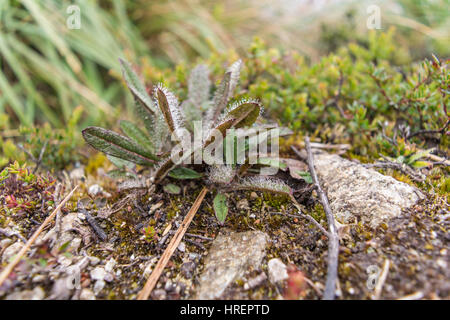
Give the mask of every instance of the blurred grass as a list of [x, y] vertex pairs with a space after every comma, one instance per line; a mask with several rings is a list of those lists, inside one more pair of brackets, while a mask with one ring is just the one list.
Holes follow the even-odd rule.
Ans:
[[[138, 0], [134, 1], [116, 0], [101, 1], [87, 0], [70, 1], [66, 0], [2, 0], [0, 4], [0, 63], [2, 70], [0, 74], [0, 116], [6, 116], [14, 128], [19, 124], [26, 126], [48, 123], [55, 127], [64, 127], [70, 120], [73, 110], [80, 105], [84, 107], [85, 113], [79, 125], [100, 124], [133, 103], [120, 80], [118, 57], [124, 57], [148, 73], [148, 68], [172, 66], [181, 62], [191, 62], [198, 57], [206, 58], [213, 52], [226, 52], [233, 49], [243, 56], [254, 37], [258, 36], [272, 47], [297, 50], [311, 61], [317, 61], [320, 57], [349, 42], [356, 41], [364, 44], [367, 40], [366, 9], [369, 4], [378, 4], [381, 9], [383, 30], [394, 24], [400, 29], [399, 46], [408, 48], [412, 57], [418, 59], [428, 56], [433, 52], [442, 57], [449, 57], [449, 0], [437, 0], [357, 1], [353, 0], [327, 1], [300, 1], [286, 0], [275, 3], [268, 0], [229, 0], [218, 2], [202, 0], [164, 0], [158, 1]], [[66, 25], [67, 7], [73, 4], [79, 5], [81, 13], [81, 30], [69, 30]]]
[[[110, 11], [103, 10], [95, 1], [82, 0], [77, 2], [81, 12], [82, 27], [78, 30], [69, 30], [66, 25], [66, 10], [72, 1], [49, 0], [39, 1], [30, 0], [14, 1], [1, 1], [0, 8], [1, 25], [0, 34], [0, 47], [2, 72], [0, 76], [0, 88], [2, 95], [0, 102], [0, 113], [7, 112], [13, 120], [27, 126], [37, 123], [49, 122], [54, 126], [60, 127], [69, 121], [74, 108], [80, 104], [88, 108], [92, 122], [98, 122], [106, 114], [112, 114], [114, 105], [122, 101], [125, 95], [120, 82], [113, 79], [119, 74], [118, 58], [127, 55], [128, 60], [137, 61], [140, 56], [149, 57], [149, 50], [133, 25], [127, 18], [125, 2], [120, 0], [114, 1]], [[116, 71], [116, 75], [111, 74], [110, 70]]]

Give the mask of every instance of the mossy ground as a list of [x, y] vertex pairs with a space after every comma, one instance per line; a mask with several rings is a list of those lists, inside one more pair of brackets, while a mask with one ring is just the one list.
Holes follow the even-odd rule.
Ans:
[[[381, 270], [386, 259], [390, 260], [390, 268], [380, 298], [392, 299], [419, 292], [426, 298], [450, 298], [449, 271], [445, 266], [450, 262], [448, 227], [448, 193], [442, 193], [440, 188], [427, 187], [425, 182], [420, 188], [428, 193], [427, 199], [406, 211], [401, 216], [374, 230], [360, 223], [346, 226], [342, 235], [339, 259], [339, 299], [370, 299], [375, 292], [367, 287], [369, 277], [368, 266], [376, 266]], [[99, 258], [102, 263], [114, 258], [121, 273], [105, 286], [96, 297], [100, 299], [134, 299], [145, 282], [145, 270], [148, 266], [153, 267], [191, 206], [201, 188], [200, 181], [181, 182], [176, 180], [170, 181], [181, 187], [181, 194], [177, 195], [165, 193], [162, 188], [129, 191], [118, 193], [115, 182], [103, 174], [109, 165], [105, 160], [93, 158], [97, 165], [87, 164], [86, 169], [87, 178], [80, 182], [81, 187], [63, 211], [63, 214], [77, 210], [77, 201], [81, 199], [85, 207], [94, 217], [109, 208], [112, 213], [106, 218], [97, 217], [97, 221], [109, 238], [102, 242], [91, 228], [91, 243], [83, 243], [80, 250], [91, 256]], [[308, 280], [300, 296], [304, 299], [320, 299], [326, 277], [328, 240], [319, 229], [302, 216], [292, 217], [298, 213], [287, 198], [267, 193], [235, 191], [229, 195], [229, 214], [224, 225], [218, 223], [212, 208], [212, 194], [208, 194], [187, 232], [212, 239], [224, 228], [236, 231], [260, 230], [269, 235], [270, 240], [262, 266], [262, 270], [248, 270], [244, 277], [228, 288], [223, 297], [227, 299], [278, 299], [287, 289], [281, 285], [277, 287], [266, 280], [254, 288], [245, 291], [245, 283], [267, 269], [267, 260], [278, 257], [286, 264], [296, 266]], [[185, 235], [183, 240], [185, 247], [184, 252], [177, 250], [164, 271], [154, 291], [153, 299], [187, 299], [193, 296], [211, 241]], [[36, 210], [15, 212], [3, 205], [1, 225], [5, 228], [12, 219], [23, 237], [28, 238], [45, 217]], [[46, 294], [50, 294], [53, 283], [49, 272], [41, 271], [46, 276], [38, 282], [33, 281], [34, 275], [29, 273], [25, 280], [2, 292], [4, 298], [10, 292], [31, 289], [38, 285], [44, 288]], [[52, 257], [45, 246], [24, 262], [28, 264], [56, 265], [59, 257]], [[326, 227], [326, 219], [322, 208], [314, 195], [305, 204], [305, 211]], [[95, 181], [112, 195], [107, 199], [87, 197], [88, 185]], [[181, 271], [182, 263], [192, 260], [195, 264], [192, 278], [187, 279]], [[82, 275], [82, 287], [93, 288], [88, 269]], [[113, 210], [115, 204], [131, 194], [118, 210]], [[395, 172], [387, 171], [407, 183], [414, 183]], [[30, 272], [30, 268], [17, 268], [16, 273]], [[435, 172], [428, 179], [435, 181], [440, 172]], [[161, 288], [165, 288], [166, 296], [157, 295]], [[0, 241], [9, 237], [0, 233]], [[61, 250], [60, 255], [68, 254]]]

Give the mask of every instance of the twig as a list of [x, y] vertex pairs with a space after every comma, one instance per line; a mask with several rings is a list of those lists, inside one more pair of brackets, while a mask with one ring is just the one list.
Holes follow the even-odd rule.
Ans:
[[315, 185], [327, 218], [329, 229], [329, 234], [328, 238], [329, 242], [328, 255], [328, 263], [327, 276], [323, 299], [328, 300], [333, 300], [335, 295], [337, 276], [338, 263], [339, 241], [335, 220], [330, 208], [327, 196], [321, 187], [314, 167], [314, 162], [309, 137], [305, 137], [305, 142], [307, 154], [308, 165], [312, 180]]
[[162, 255], [160, 259], [154, 269], [152, 273], [149, 277], [143, 289], [139, 293], [137, 297], [138, 300], [147, 300], [149, 296], [157, 282], [162, 272], [181, 241], [195, 214], [198, 210], [208, 190], [205, 186], [203, 188], [197, 197], [191, 208], [185, 217], [181, 225], [171, 240], [168, 246]]
[[345, 112], [342, 108], [339, 103], [341, 97], [342, 91], [342, 86], [344, 81], [344, 77], [342, 72], [340, 69], [339, 74], [338, 90], [337, 94], [326, 104], [333, 105], [338, 109], [338, 110], [341, 116], [345, 119], [349, 119], [352, 118], [345, 114]]
[[27, 241], [27, 239], [22, 236], [18, 231], [8, 230], [9, 229], [0, 228], [0, 234], [2, 234], [6, 236], [7, 237], [17, 236], [22, 242], [26, 243]]
[[48, 144], [48, 140], [46, 140], [42, 148], [41, 148], [39, 156], [36, 162], [36, 165], [33, 171], [33, 173], [36, 173], [38, 169], [41, 164], [43, 157], [44, 154]]
[[448, 127], [450, 123], [450, 118], [444, 125], [442, 128], [435, 130], [420, 130], [416, 132], [410, 134], [405, 138], [408, 139], [409, 139], [418, 135], [431, 134], [441, 134], [441, 135], [445, 133], [447, 128]]
[[407, 165], [394, 162], [393, 162], [386, 158], [384, 158], [385, 160], [381, 162], [363, 164], [363, 167], [368, 168], [387, 168], [397, 170], [410, 177], [415, 181], [418, 182], [423, 182], [424, 178], [418, 173], [417, 173]]
[[84, 208], [84, 206], [81, 201], [78, 201], [77, 206], [78, 211], [84, 214], [88, 223], [95, 233], [100, 239], [102, 241], [106, 241], [107, 239], [107, 235], [103, 229], [99, 225], [95, 219], [90, 213], [89, 211]]
[[53, 219], [57, 213], [70, 198], [78, 186], [76, 186], [60, 203], [48, 217], [44, 221], [40, 226], [34, 233], [11, 262], [5, 268], [0, 275], [0, 287], [15, 267], [20, 261], [27, 251], [35, 241], [40, 234], [44, 229]]
[[322, 233], [328, 237], [329, 235], [328, 231], [326, 231], [324, 227], [311, 216], [300, 211], [300, 209], [295, 202], [297, 201], [294, 198], [293, 200], [295, 205], [300, 213], [299, 215], [296, 215], [278, 212], [271, 212], [271, 214], [273, 214], [285, 216], [293, 218], [304, 218], [306, 219], [315, 225]]
[[450, 162], [449, 160], [442, 157], [440, 157], [436, 155], [432, 154], [428, 154], [426, 157], [434, 161], [437, 161], [437, 163], [433, 163], [434, 165], [439, 164], [443, 164], [447, 166], [450, 166]]
[[307, 157], [304, 156], [298, 149], [293, 146], [291, 146], [291, 148], [300, 160], [305, 161], [307, 161]]
[[193, 240], [188, 239], [184, 239], [185, 242], [186, 240], [186, 242], [198, 247], [199, 248], [202, 250], [206, 250], [206, 248], [201, 244]]
[[190, 233], [185, 233], [186, 236], [197, 238], [203, 240], [209, 241], [213, 241], [215, 239], [208, 237], [204, 236]]
[[377, 282], [374, 292], [374, 299], [377, 300], [380, 298], [381, 293], [382, 289], [387, 277], [389, 269], [390, 264], [390, 260], [388, 259], [386, 259], [383, 266], [383, 269]]

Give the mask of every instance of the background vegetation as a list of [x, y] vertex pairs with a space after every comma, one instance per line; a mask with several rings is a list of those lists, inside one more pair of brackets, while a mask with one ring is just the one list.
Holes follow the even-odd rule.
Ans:
[[[320, 5], [313, 1], [283, 1], [276, 5], [267, 1], [244, 1], [230, 0], [218, 2], [197, 0], [163, 1], [107, 1], [7, 0], [0, 3], [0, 130], [1, 166], [14, 159], [21, 161], [38, 159], [45, 145], [44, 166], [60, 169], [83, 159], [83, 155], [73, 150], [82, 144], [80, 129], [89, 125], [118, 126], [117, 119], [130, 118], [133, 102], [121, 78], [118, 57], [132, 61], [149, 86], [162, 80], [182, 98], [186, 96], [187, 71], [200, 60], [212, 66], [213, 78], [217, 81], [229, 63], [240, 57], [244, 59], [243, 78], [239, 88], [241, 96], [258, 96], [269, 111], [265, 114], [299, 132], [310, 132], [329, 142], [352, 142], [352, 152], [361, 156], [378, 156], [380, 151], [398, 158], [400, 145], [416, 141], [423, 148], [438, 146], [444, 156], [448, 145], [448, 135], [434, 142], [417, 136], [407, 139], [408, 134], [398, 134], [399, 128], [413, 134], [419, 130], [439, 130], [445, 127], [448, 115], [445, 109], [448, 99], [448, 74], [446, 63], [449, 53], [449, 26], [448, 1], [403, 0], [391, 1], [322, 1]], [[371, 32], [366, 28], [367, 6], [375, 3], [381, 7], [382, 29]], [[81, 13], [81, 30], [71, 30], [66, 27], [67, 7], [72, 4], [79, 5]]]

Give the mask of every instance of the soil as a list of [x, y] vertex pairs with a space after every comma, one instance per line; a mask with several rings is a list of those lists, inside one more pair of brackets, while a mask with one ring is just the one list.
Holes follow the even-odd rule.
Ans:
[[[119, 193], [115, 184], [108, 180], [102, 182], [106, 191], [93, 197], [87, 195], [87, 188], [80, 188], [76, 195], [80, 202], [70, 202], [63, 211], [63, 216], [72, 211], [81, 212], [85, 217], [90, 214], [94, 221], [82, 219], [78, 222], [89, 230], [90, 234], [80, 234], [80, 230], [69, 231], [83, 240], [78, 250], [68, 253], [63, 247], [55, 254], [49, 242], [43, 242], [33, 248], [32, 255], [22, 261], [0, 289], [0, 299], [40, 287], [45, 293], [45, 298], [62, 298], [55, 289], [56, 280], [64, 276], [61, 266], [67, 259], [75, 263], [87, 255], [91, 262], [81, 273], [81, 287], [64, 293], [66, 298], [79, 299], [85, 289], [89, 292], [96, 291], [91, 271], [113, 259], [116, 263], [103, 287], [93, 295], [98, 299], [134, 299], [145, 283], [146, 277], [158, 260], [201, 188], [200, 182], [169, 181], [181, 187], [181, 195], [165, 193], [162, 187], [130, 190]], [[260, 270], [248, 270], [244, 277], [234, 282], [223, 295], [222, 299], [277, 299], [288, 297], [289, 281], [274, 285], [265, 277], [249, 290], [249, 283], [263, 273], [267, 273], [267, 262], [273, 258], [279, 258], [290, 268], [300, 272], [306, 281], [297, 297], [303, 299], [320, 299], [326, 278], [328, 238], [312, 223], [297, 214], [297, 210], [286, 197], [260, 192], [236, 191], [229, 194], [229, 214], [224, 225], [220, 225], [214, 215], [212, 205], [213, 195], [209, 193], [193, 220], [180, 246], [173, 255], [151, 295], [151, 299], [188, 299], [194, 296], [205, 258], [213, 240], [223, 227], [233, 231], [259, 230], [269, 235], [270, 241]], [[340, 229], [339, 284], [337, 299], [392, 299], [403, 298], [450, 299], [449, 207], [444, 195], [428, 194], [426, 199], [374, 230], [361, 222], [344, 226]], [[24, 212], [8, 220], [23, 237], [28, 239], [46, 216], [41, 213]], [[305, 211], [326, 227], [326, 218], [314, 191], [312, 196], [303, 201]], [[389, 265], [387, 276], [378, 297], [371, 285], [371, 270], [382, 271], [388, 259]], [[21, 241], [17, 236], [0, 233], [2, 255], [10, 244]], [[107, 235], [104, 242], [99, 228]], [[2, 220], [3, 228], [8, 223]], [[98, 258], [98, 264], [91, 263]]]

